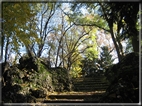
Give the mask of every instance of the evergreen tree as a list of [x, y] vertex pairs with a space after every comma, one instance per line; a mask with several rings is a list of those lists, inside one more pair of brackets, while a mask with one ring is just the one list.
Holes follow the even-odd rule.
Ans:
[[111, 65], [113, 63], [114, 59], [112, 59], [112, 55], [110, 54], [112, 51], [113, 50], [109, 51], [109, 48], [107, 46], [103, 46], [102, 48], [101, 46], [102, 51], [100, 55], [100, 66], [101, 68], [105, 68], [107, 66]]

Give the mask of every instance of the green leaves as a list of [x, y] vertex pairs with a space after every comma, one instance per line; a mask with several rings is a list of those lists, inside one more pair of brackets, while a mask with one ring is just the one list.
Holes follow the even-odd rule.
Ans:
[[[31, 23], [31, 19], [37, 14], [33, 12], [32, 13], [31, 5], [33, 4], [27, 3], [10, 3], [4, 2], [2, 5], [2, 12], [4, 23], [1, 25], [4, 27], [2, 27], [6, 38], [9, 39], [9, 36], [12, 40], [13, 38], [13, 45], [17, 47], [18, 46], [20, 45], [16, 45], [19, 43], [30, 44], [31, 40], [30, 41], [30, 37], [35, 37], [35, 39], [37, 35], [36, 34], [33, 29], [36, 27], [34, 26], [33, 26], [29, 23]], [[31, 33], [28, 33], [29, 32]], [[18, 40], [20, 41], [17, 41]]]

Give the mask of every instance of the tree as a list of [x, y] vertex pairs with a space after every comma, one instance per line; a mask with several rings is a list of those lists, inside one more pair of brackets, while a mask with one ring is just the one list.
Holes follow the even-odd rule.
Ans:
[[113, 58], [112, 60], [112, 55], [110, 53], [113, 51], [111, 50], [110, 52], [107, 46], [103, 46], [102, 48], [101, 46], [102, 51], [100, 57], [100, 67], [104, 69], [107, 65], [108, 66], [112, 65], [112, 64], [114, 60]]
[[[52, 54], [52, 57], [51, 57], [53, 61], [52, 62], [54, 63], [55, 67], [64, 67], [68, 69], [69, 71], [72, 70], [72, 65], [76, 63], [78, 64], [86, 50], [89, 49], [93, 51], [93, 49], [95, 54], [96, 50], [96, 44], [95, 40], [96, 40], [93, 34], [94, 29], [90, 27], [80, 26], [75, 26], [74, 23], [71, 22], [69, 17], [67, 16], [63, 10], [66, 10], [62, 7], [63, 6], [59, 7], [57, 11], [59, 16], [55, 15], [53, 15], [58, 17], [58, 23], [56, 23], [54, 30], [55, 31], [50, 32], [48, 36], [49, 39], [47, 41], [50, 47], [50, 57]], [[55, 48], [54, 49], [53, 51], [51, 47]], [[87, 42], [91, 41], [90, 44]], [[55, 19], [57, 18], [52, 17]], [[76, 64], [75, 66], [77, 66]]]
[[87, 49], [84, 53], [85, 57], [89, 59], [89, 60], [93, 60], [93, 59], [98, 57], [98, 48], [97, 41], [96, 30], [97, 32], [96, 28], [93, 28], [89, 35], [90, 37], [90, 39], [86, 40], [86, 45], [90, 46], [91, 47]]
[[54, 26], [53, 22], [54, 24], [53, 20], [54, 16], [56, 13], [56, 11], [60, 5], [56, 3], [38, 3], [38, 9], [39, 7], [38, 13], [37, 20], [38, 18], [37, 25], [37, 32], [39, 36], [39, 40], [40, 42], [36, 44], [37, 47], [37, 51], [36, 56], [39, 57], [40, 57], [45, 49], [47, 49], [48, 50], [50, 45], [48, 45], [48, 42], [51, 43], [47, 40], [50, 36], [49, 35], [51, 31], [51, 33], [54, 32]]
[[[55, 66], [57, 67], [58, 59], [60, 51], [61, 49], [61, 53], [60, 58], [64, 59], [64, 49], [65, 37], [68, 30], [72, 27], [73, 27], [73, 24], [71, 23], [67, 23], [67, 20], [66, 22], [65, 17], [63, 13], [62, 12], [61, 10], [61, 18], [62, 22], [61, 20], [61, 25], [58, 25], [58, 31], [62, 31], [61, 32], [59, 39], [57, 37], [58, 42], [58, 46], [56, 58], [56, 62]], [[63, 64], [63, 68], [64, 66], [64, 60], [61, 60]], [[61, 65], [60, 63], [59, 65]]]
[[[2, 57], [2, 59], [4, 54], [5, 56], [4, 62], [5, 61], [6, 63], [8, 56], [8, 52], [12, 50], [12, 51], [16, 51], [16, 53], [18, 53], [21, 46], [25, 46], [26, 47], [36, 40], [37, 36], [37, 34], [35, 33], [34, 18], [36, 14], [36, 12], [34, 10], [34, 4], [30, 3], [14, 3], [3, 2], [2, 5], [2, 21], [3, 19], [2, 26], [2, 43], [1, 47]], [[24, 13], [24, 17], [23, 15]]]
[[[128, 2], [116, 3], [109, 2], [107, 3], [100, 3], [101, 9], [102, 7], [103, 14], [102, 14], [105, 19], [108, 23], [111, 33], [113, 40], [114, 38], [116, 36], [115, 41], [114, 39], [114, 44], [116, 41], [117, 45], [115, 44], [117, 52], [121, 54], [123, 57], [123, 49], [121, 44], [121, 40], [122, 40], [129, 37], [130, 38], [132, 39], [133, 50], [136, 52], [140, 52], [139, 51], [138, 47], [139, 48], [138, 44], [139, 46], [138, 39], [138, 31], [137, 26], [138, 18], [139, 4], [138, 2], [132, 3], [134, 2], [126, 3]], [[116, 35], [114, 36], [113, 36], [115, 32], [114, 33], [113, 28], [115, 23], [117, 25], [116, 34]], [[120, 57], [121, 59], [121, 56]]]
[[[132, 36], [133, 49], [138, 52], [138, 33], [137, 29], [138, 13], [138, 3], [121, 3], [123, 5], [120, 5], [120, 3], [105, 2], [100, 2], [96, 3], [75, 3], [72, 5], [72, 9], [75, 13], [70, 12], [68, 15], [72, 18], [71, 19], [75, 24], [76, 25], [88, 26], [92, 26], [105, 30], [105, 31], [110, 33], [114, 44], [115, 46], [119, 61], [123, 57], [124, 53], [123, 51], [123, 47], [121, 43], [124, 39], [129, 37], [129, 38], [131, 37], [127, 35], [133, 35], [135, 36]], [[82, 10], [80, 9], [85, 8], [86, 8], [86, 14], [83, 14]], [[127, 18], [130, 16], [131, 16], [131, 18]], [[133, 8], [137, 7], [136, 8], [136, 9]], [[136, 37], [135, 35], [133, 34], [136, 34]], [[131, 20], [133, 21], [130, 21]]]

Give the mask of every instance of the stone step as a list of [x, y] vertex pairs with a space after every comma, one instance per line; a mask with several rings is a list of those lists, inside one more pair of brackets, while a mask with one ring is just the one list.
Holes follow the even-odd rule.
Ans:
[[44, 100], [44, 103], [49, 103], [53, 102], [51, 103], [58, 102], [93, 102], [91, 101], [96, 102], [100, 99], [99, 98], [104, 94], [104, 91], [100, 92], [96, 93], [98, 92], [77, 92], [66, 94], [60, 93], [62, 94], [51, 94], [47, 97], [50, 99]]
[[76, 86], [80, 85], [78, 86], [83, 85], [87, 85], [85, 86], [90, 85], [100, 85], [98, 86], [106, 85], [110, 85], [107, 83], [103, 83], [105, 82], [100, 83], [102, 82], [98, 83], [93, 82], [89, 82], [87, 83], [74, 83], [74, 86]]
[[36, 99], [36, 102], [39, 103], [98, 103], [98, 102], [100, 98], [106, 91], [95, 91], [93, 92], [65, 92], [61, 93], [55, 92], [49, 94], [48, 98], [45, 99], [41, 98]]
[[97, 94], [93, 95], [49, 95], [48, 98], [53, 99], [82, 99], [93, 98], [97, 98], [103, 95], [101, 94]]
[[37, 99], [36, 102], [37, 106], [38, 104], [39, 102], [40, 104], [39, 105], [43, 106], [41, 105], [44, 105], [42, 103], [99, 103], [99, 101], [101, 97], [97, 97], [99, 98], [92, 98], [78, 99], [39, 99], [41, 100]]
[[80, 84], [84, 85], [88, 85], [101, 84], [110, 84], [108, 82], [104, 82], [100, 81], [101, 82], [97, 82], [93, 81], [95, 82], [75, 82], [72, 84], [76, 85], [80, 85]]
[[100, 82], [105, 82], [107, 81], [95, 80], [86, 80], [82, 81], [73, 81], [73, 83], [77, 83], [75, 82], [79, 83], [83, 83], [92, 82], [97, 82], [95, 83]]
[[77, 80], [77, 82], [86, 81], [103, 81], [100, 79], [75, 79], [72, 81], [76, 82]]
[[105, 78], [103, 77], [95, 77], [95, 78], [93, 77], [89, 78], [91, 77], [87, 77], [83, 78], [79, 78], [73, 79], [74, 89], [74, 91], [72, 92], [57, 93], [57, 91], [55, 94], [55, 92], [48, 95], [48, 98], [44, 100], [41, 101], [44, 103], [99, 103], [99, 100], [105, 92], [105, 90], [106, 90], [108, 86], [108, 82], [103, 80]]
[[76, 79], [102, 79], [107, 77], [103, 76], [100, 76], [98, 77], [83, 77], [73, 78]]
[[75, 87], [74, 90], [77, 89], [84, 90], [88, 90], [86, 91], [91, 90], [95, 90], [93, 89], [97, 90], [102, 89], [107, 89], [109, 87], [107, 86], [101, 87], [95, 86], [97, 87], [90, 87], [86, 86], [88, 87]]
[[[36, 99], [36, 104], [39, 103], [84, 103], [84, 99], [38, 99], [40, 98]], [[41, 106], [42, 106], [42, 104], [38, 104]], [[94, 101], [97, 102], [99, 101]]]
[[85, 100], [83, 99], [53, 99], [49, 100], [44, 100], [43, 104], [44, 103], [73, 103], [71, 102], [76, 103], [81, 103]]
[[108, 84], [104, 84], [100, 85], [94, 84], [90, 85], [92, 84], [88, 85], [81, 84], [77, 84], [73, 86], [74, 88], [79, 87], [86, 87], [90, 88], [95, 87], [99, 88], [100, 86], [100, 88], [103, 87], [108, 87], [109, 85]]
[[106, 90], [106, 88], [74, 88], [74, 91], [80, 91], [85, 92], [83, 91], [87, 92], [99, 90]]
[[71, 81], [95, 81], [93, 80], [100, 81], [105, 80], [105, 78], [100, 78], [102, 79], [98, 78], [88, 78], [86, 79], [80, 78], [78, 79], [74, 79]]
[[98, 86], [105, 85], [110, 85], [107, 83], [96, 83], [90, 82], [88, 83], [74, 83], [74, 85], [100, 85]]
[[50, 95], [92, 95], [99, 94], [103, 94], [107, 91], [103, 90], [96, 90], [98, 91], [86, 92], [77, 92], [73, 91], [67, 92], [54, 92], [47, 94]]
[[105, 92], [106, 91], [97, 91], [93, 92], [74, 92], [66, 94], [64, 93], [55, 94], [51, 94], [47, 97], [49, 98], [43, 101], [45, 103], [90, 103], [88, 102], [93, 103], [98, 103], [99, 100]]
[[108, 87], [110, 85], [108, 84], [74, 84], [74, 88], [77, 87], [104, 87], [102, 86]]
[[101, 99], [95, 99], [91, 98], [93, 99], [88, 100], [90, 99], [86, 100], [82, 99], [58, 99], [48, 100], [44, 100], [43, 103], [99, 103], [99, 100]]

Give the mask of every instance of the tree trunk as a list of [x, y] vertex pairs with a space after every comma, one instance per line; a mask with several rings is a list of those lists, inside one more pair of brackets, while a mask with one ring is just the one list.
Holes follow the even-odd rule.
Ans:
[[4, 38], [3, 33], [0, 41], [1, 41], [1, 50], [0, 61], [4, 60], [3, 59], [3, 54], [4, 42]]
[[27, 45], [26, 48], [27, 55], [30, 57], [34, 57], [34, 53], [31, 48], [30, 45]]
[[116, 39], [113, 32], [113, 27], [109, 25], [110, 27], [110, 31], [113, 42], [115, 46], [118, 58], [119, 62], [121, 60], [122, 56], [121, 56], [119, 48], [117, 44]]
[[114, 45], [115, 46], [118, 58], [119, 62], [121, 59], [121, 57], [120, 50], [115, 37], [114, 35], [113, 28], [113, 20], [108, 18], [104, 8], [102, 4], [100, 2], [100, 5], [102, 8], [105, 18], [105, 19], [107, 22], [109, 26], [110, 30], [110, 32]]
[[43, 44], [39, 45], [39, 46], [37, 54], [38, 59], [40, 56], [41, 56], [43, 48], [44, 45]]
[[139, 40], [137, 36], [132, 36], [132, 41], [133, 51], [135, 52], [139, 52]]
[[124, 55], [123, 48], [123, 47], [119, 38], [117, 39], [119, 50], [121, 57]]
[[63, 42], [62, 44], [62, 59], [63, 63], [62, 61], [62, 67], [65, 67], [64, 62], [64, 57], [63, 46]]
[[9, 39], [8, 37], [6, 44], [5, 51], [5, 64], [7, 60], [8, 51]]
[[50, 47], [48, 54], [48, 60], [51, 61], [51, 49]]
[[56, 58], [55, 67], [57, 67], [59, 54], [60, 50], [60, 43], [59, 41], [58, 51], [57, 49], [57, 54]]

